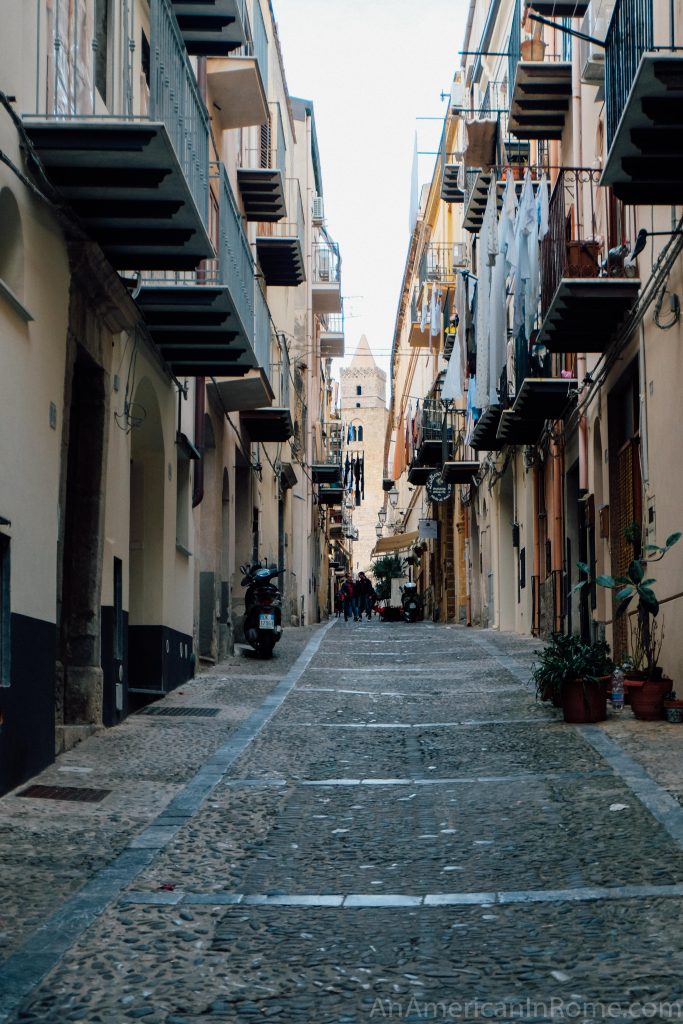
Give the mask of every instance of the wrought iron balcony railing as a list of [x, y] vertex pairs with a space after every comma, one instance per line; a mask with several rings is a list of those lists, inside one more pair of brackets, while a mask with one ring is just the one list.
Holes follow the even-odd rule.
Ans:
[[339, 284], [341, 279], [341, 259], [338, 245], [331, 240], [313, 245], [313, 257], [312, 280], [314, 284]]

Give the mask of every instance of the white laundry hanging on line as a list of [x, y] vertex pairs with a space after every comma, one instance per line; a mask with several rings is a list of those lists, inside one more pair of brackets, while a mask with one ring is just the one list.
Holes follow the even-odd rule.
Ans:
[[428, 290], [428, 286], [424, 284], [423, 293], [423, 299], [421, 311], [420, 329], [423, 334], [429, 323], [429, 309]]
[[513, 312], [513, 333], [515, 337], [525, 321], [525, 303], [527, 284], [531, 270], [529, 258], [529, 236], [532, 226], [532, 222], [536, 222], [537, 215], [532, 180], [528, 170], [525, 177], [518, 209], [515, 230], [516, 267]]
[[430, 309], [430, 335], [433, 337], [440, 335], [441, 331], [442, 309], [442, 291], [433, 284]]
[[549, 187], [545, 172], [544, 172], [539, 183], [537, 196], [538, 218], [539, 227], [538, 232], [539, 241], [543, 240], [547, 234], [549, 229]]
[[490, 332], [489, 328], [490, 306], [491, 268], [488, 255], [497, 253], [497, 202], [495, 178], [492, 177], [480, 234], [481, 252], [477, 302], [476, 339], [476, 381], [475, 404], [480, 409], [488, 408], [490, 389], [489, 379], [490, 373]]
[[492, 404], [498, 402], [497, 385], [507, 357], [507, 308], [506, 281], [516, 262], [516, 255], [514, 243], [514, 229], [517, 204], [515, 185], [511, 172], [508, 172], [503, 199], [503, 204], [498, 225], [498, 254], [492, 273], [490, 299], [490, 332], [491, 368], [489, 390], [489, 397]]

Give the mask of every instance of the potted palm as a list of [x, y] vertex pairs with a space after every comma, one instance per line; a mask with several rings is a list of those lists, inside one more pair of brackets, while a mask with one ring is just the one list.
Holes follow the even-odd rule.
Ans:
[[562, 706], [565, 722], [584, 723], [602, 721], [606, 718], [606, 701], [607, 691], [605, 682], [612, 670], [608, 644], [603, 641], [588, 643], [578, 636], [553, 633], [545, 650], [536, 652], [540, 659], [533, 669], [533, 677], [536, 684], [537, 696], [543, 700], [552, 700], [555, 706]]
[[663, 547], [653, 544], [641, 545], [640, 526], [634, 522], [623, 533], [634, 549], [634, 557], [628, 567], [626, 576], [615, 577], [602, 575], [592, 578], [590, 567], [578, 562], [579, 569], [587, 576], [575, 586], [574, 591], [593, 581], [598, 585], [616, 591], [617, 617], [624, 615], [637, 598], [636, 618], [631, 631], [632, 665], [627, 674], [631, 706], [636, 717], [647, 720], [662, 719], [665, 695], [672, 689], [671, 680], [666, 678], [659, 663], [664, 630], [657, 621], [659, 602], [653, 589], [657, 579], [645, 576], [650, 563], [661, 561], [681, 536], [680, 532], [670, 534]]

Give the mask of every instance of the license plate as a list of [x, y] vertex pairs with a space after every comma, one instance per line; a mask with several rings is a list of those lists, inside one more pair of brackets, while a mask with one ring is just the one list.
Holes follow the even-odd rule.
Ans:
[[260, 614], [259, 619], [259, 627], [262, 629], [266, 629], [275, 630], [275, 616], [272, 614]]

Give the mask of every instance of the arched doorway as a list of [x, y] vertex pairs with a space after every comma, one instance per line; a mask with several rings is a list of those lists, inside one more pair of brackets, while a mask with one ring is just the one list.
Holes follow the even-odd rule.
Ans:
[[163, 600], [164, 586], [164, 519], [165, 451], [159, 403], [151, 382], [143, 377], [136, 391], [131, 409], [137, 424], [131, 432], [129, 564], [129, 685], [132, 692], [161, 690]]

